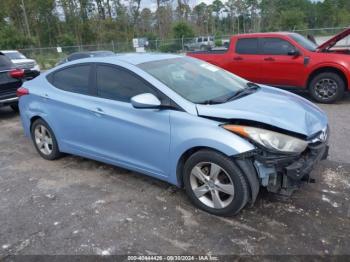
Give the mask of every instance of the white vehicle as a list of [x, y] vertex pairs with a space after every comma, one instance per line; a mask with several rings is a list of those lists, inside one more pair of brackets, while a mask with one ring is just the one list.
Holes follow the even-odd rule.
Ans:
[[40, 67], [36, 61], [32, 59], [28, 59], [28, 58], [18, 51], [14, 50], [4, 50], [6, 51], [1, 51], [4, 55], [10, 59], [15, 66], [17, 68], [27, 70], [36, 71], [40, 72]]
[[194, 38], [191, 42], [185, 44], [183, 48], [187, 51], [199, 50], [203, 51], [213, 49], [211, 48], [215, 47], [214, 38], [213, 36], [202, 36]]

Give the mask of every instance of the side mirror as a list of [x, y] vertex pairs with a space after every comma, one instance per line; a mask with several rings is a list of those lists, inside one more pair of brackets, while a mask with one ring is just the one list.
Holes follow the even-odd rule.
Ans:
[[288, 56], [294, 56], [295, 57], [300, 56], [300, 54], [299, 50], [295, 49], [292, 49], [288, 52]]
[[132, 104], [134, 108], [145, 109], [153, 109], [160, 108], [161, 104], [160, 100], [157, 97], [150, 93], [144, 93], [135, 96], [131, 98], [131, 104]]

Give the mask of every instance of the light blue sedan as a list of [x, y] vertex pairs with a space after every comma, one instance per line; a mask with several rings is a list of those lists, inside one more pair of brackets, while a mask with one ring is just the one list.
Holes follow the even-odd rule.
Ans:
[[191, 201], [200, 208], [216, 215], [234, 215], [249, 203], [253, 205], [261, 186], [272, 192], [289, 195], [304, 181], [310, 180], [309, 175], [316, 162], [327, 157], [328, 149], [328, 121], [326, 115], [315, 105], [296, 95], [270, 87], [251, 83], [215, 66], [193, 58], [164, 54], [126, 54], [110, 57], [82, 59], [59, 66], [24, 84], [18, 91], [20, 111], [25, 134], [32, 139], [39, 154], [47, 160], [57, 159], [64, 153], [77, 155], [130, 169], [168, 182], [185, 189]]

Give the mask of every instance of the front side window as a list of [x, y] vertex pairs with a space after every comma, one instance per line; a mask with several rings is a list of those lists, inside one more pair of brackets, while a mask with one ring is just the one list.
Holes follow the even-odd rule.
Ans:
[[130, 100], [133, 96], [138, 95], [144, 93], [151, 93], [157, 95], [152, 88], [143, 81], [133, 74], [125, 70], [110, 66], [98, 65], [97, 68], [97, 88], [98, 96], [102, 98], [110, 99], [118, 101], [126, 102], [130, 102]]
[[299, 44], [306, 49], [310, 51], [315, 52], [317, 48], [317, 45], [308, 39], [301, 35], [296, 33], [292, 33], [291, 32], [290, 37]]
[[265, 38], [264, 40], [263, 38], [262, 49], [262, 54], [269, 55], [288, 55], [289, 52], [296, 49], [295, 48], [295, 47], [287, 41], [279, 38]]
[[183, 57], [149, 62], [137, 65], [142, 69], [166, 85], [185, 99], [195, 103], [221, 103], [225, 101], [241, 90], [247, 87], [245, 80], [242, 79], [223, 69], [202, 61], [188, 57]]
[[200, 38], [202, 37], [198, 38], [198, 42], [202, 42], [202, 38]]
[[76, 65], [78, 66], [69, 67], [58, 71], [54, 73], [51, 81], [54, 86], [62, 90], [75, 93], [84, 94], [89, 94], [89, 81], [91, 66], [89, 65]]
[[237, 40], [236, 47], [236, 53], [241, 54], [257, 54], [259, 53], [258, 40], [257, 38], [241, 38]]

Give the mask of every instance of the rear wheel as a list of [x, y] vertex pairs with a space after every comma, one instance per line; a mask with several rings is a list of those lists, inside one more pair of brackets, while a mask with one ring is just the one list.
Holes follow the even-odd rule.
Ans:
[[332, 72], [326, 72], [318, 74], [314, 77], [310, 83], [309, 90], [312, 98], [318, 102], [323, 103], [333, 103], [343, 97], [345, 89], [345, 83], [343, 79], [337, 74]]
[[62, 155], [59, 151], [57, 141], [54, 134], [52, 130], [49, 126], [44, 120], [40, 119], [38, 119], [32, 124], [31, 131], [31, 136], [37, 151], [44, 159], [49, 160], [54, 160], [58, 158]]
[[19, 108], [18, 104], [14, 104], [12, 105], [11, 106], [12, 110], [16, 112], [19, 112]]
[[243, 173], [231, 159], [217, 152], [208, 150], [202, 150], [193, 154], [186, 162], [184, 168], [184, 185], [187, 193], [192, 203], [193, 203], [198, 207], [208, 212], [216, 215], [227, 216], [237, 214], [247, 203], [249, 195], [249, 189]]

